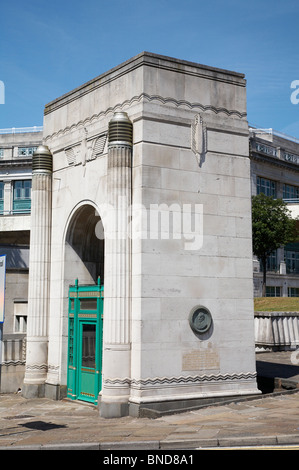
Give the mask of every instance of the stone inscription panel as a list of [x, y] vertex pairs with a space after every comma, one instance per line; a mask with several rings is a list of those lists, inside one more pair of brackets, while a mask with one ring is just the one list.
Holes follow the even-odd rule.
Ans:
[[214, 349], [209, 349], [205, 350], [193, 350], [182, 355], [182, 370], [186, 371], [189, 370], [191, 371], [209, 369], [219, 369], [220, 365], [219, 356], [218, 351]]

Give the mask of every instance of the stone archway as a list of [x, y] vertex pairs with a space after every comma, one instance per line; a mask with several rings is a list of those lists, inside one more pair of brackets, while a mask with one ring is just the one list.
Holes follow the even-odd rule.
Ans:
[[[94, 206], [87, 202], [82, 204], [71, 214], [65, 237], [64, 272], [65, 305], [64, 313], [68, 312], [68, 359], [67, 390], [71, 398], [97, 403], [98, 394], [101, 387], [102, 353], [103, 292], [104, 274], [104, 233], [102, 221]], [[70, 289], [75, 289], [76, 295], [72, 300]], [[81, 293], [82, 299], [79, 298], [79, 288]], [[100, 292], [101, 299], [97, 298]], [[68, 295], [70, 295], [70, 301], [68, 301]]]
[[77, 278], [80, 284], [96, 284], [99, 276], [102, 284], [104, 283], [104, 238], [99, 238], [98, 234], [99, 232], [97, 225], [100, 223], [102, 225], [101, 219], [94, 207], [87, 203], [80, 206], [73, 214], [68, 226], [65, 239], [65, 260], [64, 279], [67, 286], [74, 283]]

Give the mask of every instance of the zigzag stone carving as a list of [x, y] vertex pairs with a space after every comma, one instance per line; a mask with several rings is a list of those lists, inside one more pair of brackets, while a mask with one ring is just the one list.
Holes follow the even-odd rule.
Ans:
[[184, 100], [180, 100], [170, 97], [163, 97], [159, 95], [150, 95], [146, 93], [142, 93], [111, 107], [108, 108], [104, 111], [102, 111], [74, 124], [45, 137], [45, 142], [55, 137], [65, 134], [82, 126], [85, 126], [100, 118], [116, 111], [117, 110], [121, 110], [132, 105], [135, 102], [140, 102], [141, 100], [145, 100], [149, 102], [157, 101], [165, 105], [171, 104], [176, 107], [185, 107], [191, 109], [199, 110], [203, 112], [211, 111], [216, 114], [224, 113], [228, 116], [236, 116], [242, 119], [247, 117], [247, 113], [242, 113], [236, 110], [229, 110], [223, 107], [217, 107], [210, 105], [204, 105], [198, 102], [191, 102]]
[[200, 384], [204, 382], [213, 382], [241, 380], [251, 380], [256, 378], [256, 372], [247, 372], [249, 373], [231, 374], [216, 374], [197, 376], [161, 377], [142, 379], [139, 380], [127, 378], [123, 379], [104, 379], [105, 384], [109, 386], [110, 385], [118, 386], [129, 385], [133, 388], [149, 387], [156, 386], [188, 385], [193, 384]]

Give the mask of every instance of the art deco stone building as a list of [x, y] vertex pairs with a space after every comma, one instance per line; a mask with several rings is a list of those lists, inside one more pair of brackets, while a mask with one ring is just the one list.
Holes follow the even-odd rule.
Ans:
[[[7, 236], [15, 231], [25, 239], [20, 251], [28, 277], [28, 243], [30, 229], [30, 268], [28, 312], [26, 286], [22, 296], [19, 281], [17, 298], [7, 296], [6, 334], [16, 334], [12, 320], [22, 316], [27, 326], [26, 370], [21, 386], [24, 396], [68, 397], [98, 403], [101, 416], [140, 415], [149, 409], [162, 410], [188, 406], [218, 397], [259, 393], [256, 386], [253, 293], [259, 294], [259, 266], [255, 259], [253, 276], [251, 230], [251, 195], [261, 191], [298, 202], [297, 144], [267, 133], [248, 129], [246, 110], [246, 82], [241, 74], [148, 53], [142, 53], [45, 106], [43, 133], [0, 136], [3, 156], [2, 189], [1, 244], [8, 245]], [[268, 293], [286, 295], [297, 295], [296, 246], [279, 250], [274, 264], [276, 272], [269, 276]], [[16, 168], [20, 170], [16, 179], [25, 183], [9, 183]], [[10, 242], [20, 247], [20, 237]], [[12, 146], [21, 149], [12, 154]]]
[[26, 369], [22, 391], [25, 396], [47, 396], [58, 398], [65, 392], [71, 399], [83, 399], [99, 404], [101, 416], [110, 417], [128, 414], [138, 416], [148, 409], [173, 409], [221, 396], [249, 395], [257, 393], [254, 349], [250, 166], [246, 109], [246, 83], [243, 75], [148, 53], [143, 53], [46, 105], [44, 116], [43, 144], [33, 155], [31, 227]]

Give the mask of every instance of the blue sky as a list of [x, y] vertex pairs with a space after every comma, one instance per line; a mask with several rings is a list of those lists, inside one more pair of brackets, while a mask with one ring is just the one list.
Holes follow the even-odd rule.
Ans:
[[0, 129], [12, 127], [26, 127], [43, 124], [43, 105], [141, 52], [146, 51], [244, 73], [247, 80], [247, 111], [250, 124], [277, 130], [299, 138], [299, 104], [291, 104], [291, 93], [297, 90], [291, 89], [291, 83], [299, 78], [299, 0], [270, 1], [212, 0], [130, 0], [59, 0], [15, 0], [11, 2], [2, 2], [0, 13], [0, 80], [5, 84], [5, 103], [0, 105]]

